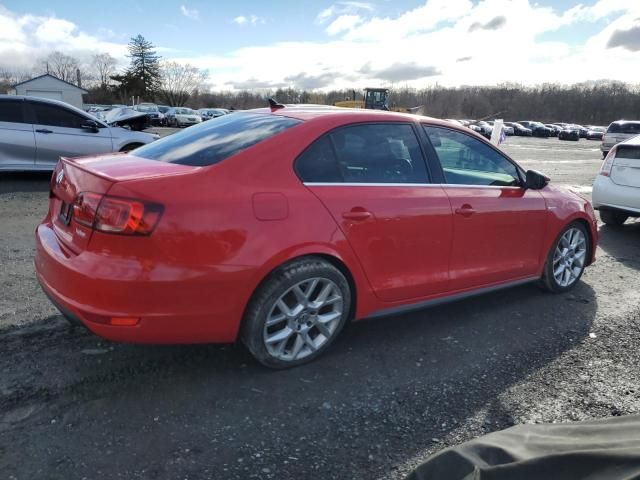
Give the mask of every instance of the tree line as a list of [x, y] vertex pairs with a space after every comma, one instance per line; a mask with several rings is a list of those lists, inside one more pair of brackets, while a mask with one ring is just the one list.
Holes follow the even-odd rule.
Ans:
[[[61, 79], [81, 86], [90, 92], [85, 98], [86, 103], [109, 104], [131, 104], [133, 97], [136, 101], [149, 101], [173, 106], [214, 107], [245, 109], [266, 106], [266, 99], [272, 97], [283, 103], [310, 103], [331, 105], [346, 99], [362, 99], [362, 92], [353, 90], [311, 91], [289, 88], [230, 91], [211, 91], [207, 84], [207, 72], [190, 65], [162, 59], [156, 52], [153, 44], [140, 35], [132, 38], [128, 46], [129, 66], [118, 72], [116, 60], [107, 53], [98, 53], [85, 63], [67, 54], [55, 52], [40, 60], [29, 70], [0, 69], [0, 93], [5, 92], [14, 84], [47, 72]], [[433, 117], [466, 119], [501, 118], [514, 121], [529, 120], [605, 125], [617, 119], [640, 119], [640, 86], [612, 81], [600, 81], [569, 85], [547, 84], [532, 86], [509, 84], [494, 86], [463, 86], [457, 87], [431, 86], [420, 89], [403, 87], [390, 87], [390, 107], [409, 107], [424, 106], [425, 114]]]

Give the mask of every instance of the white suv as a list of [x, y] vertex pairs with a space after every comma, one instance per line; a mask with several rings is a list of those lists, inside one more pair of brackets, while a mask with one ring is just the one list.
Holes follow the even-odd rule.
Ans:
[[633, 121], [619, 120], [610, 124], [602, 139], [602, 143], [600, 148], [604, 158], [613, 146], [628, 139], [640, 134], [640, 121]]
[[610, 225], [622, 225], [630, 217], [640, 217], [640, 134], [630, 139], [611, 147], [594, 182], [592, 196], [592, 201], [594, 208], [600, 210], [600, 216], [603, 222]]

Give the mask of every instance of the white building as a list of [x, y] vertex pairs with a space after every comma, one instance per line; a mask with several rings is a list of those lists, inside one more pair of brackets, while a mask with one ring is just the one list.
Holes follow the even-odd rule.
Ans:
[[40, 97], [58, 100], [68, 103], [78, 108], [82, 108], [83, 102], [82, 95], [89, 92], [77, 86], [62, 80], [50, 74], [45, 74], [26, 81], [13, 85], [11, 90], [9, 90], [8, 94]]

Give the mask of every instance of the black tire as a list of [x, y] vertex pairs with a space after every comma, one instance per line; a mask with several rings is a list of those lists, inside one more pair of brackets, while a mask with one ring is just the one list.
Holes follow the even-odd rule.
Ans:
[[599, 211], [601, 220], [606, 224], [612, 226], [622, 226], [629, 217], [627, 214], [620, 212], [609, 210], [604, 209]]
[[142, 143], [132, 143], [126, 145], [120, 149], [120, 152], [128, 152], [143, 145]]
[[[580, 280], [591, 254], [591, 237], [586, 227], [580, 222], [573, 222], [565, 227], [556, 238], [547, 256], [541, 280], [541, 286], [546, 290], [553, 293], [561, 293], [566, 292], [574, 288]], [[572, 228], [576, 228], [583, 232], [586, 242], [586, 253], [582, 270], [574, 282], [567, 286], [561, 286], [555, 278], [553, 271], [553, 265], [554, 253], [563, 235]]]
[[[262, 364], [270, 368], [279, 369], [297, 366], [312, 361], [327, 350], [344, 327], [348, 320], [352, 309], [352, 301], [353, 297], [348, 281], [340, 270], [322, 258], [316, 257], [305, 257], [284, 265], [272, 273], [254, 293], [246, 309], [240, 334], [240, 338], [252, 355]], [[325, 342], [314, 351], [303, 358], [290, 360], [283, 360], [271, 354], [266, 347], [264, 339], [266, 321], [276, 302], [290, 289], [301, 282], [315, 278], [326, 279], [334, 283], [339, 290], [342, 297], [342, 309], [340, 317], [332, 334]]]

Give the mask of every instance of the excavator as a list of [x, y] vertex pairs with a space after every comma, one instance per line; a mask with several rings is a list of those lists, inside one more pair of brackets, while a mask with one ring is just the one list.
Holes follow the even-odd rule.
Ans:
[[424, 115], [424, 106], [412, 107], [413, 108], [389, 106], [389, 89], [385, 88], [371, 88], [369, 87], [364, 89], [364, 100], [356, 100], [356, 91], [352, 90], [352, 100], [347, 100], [336, 102], [334, 105], [338, 107], [349, 108], [361, 108], [368, 109], [392, 111], [417, 114], [420, 115]]

